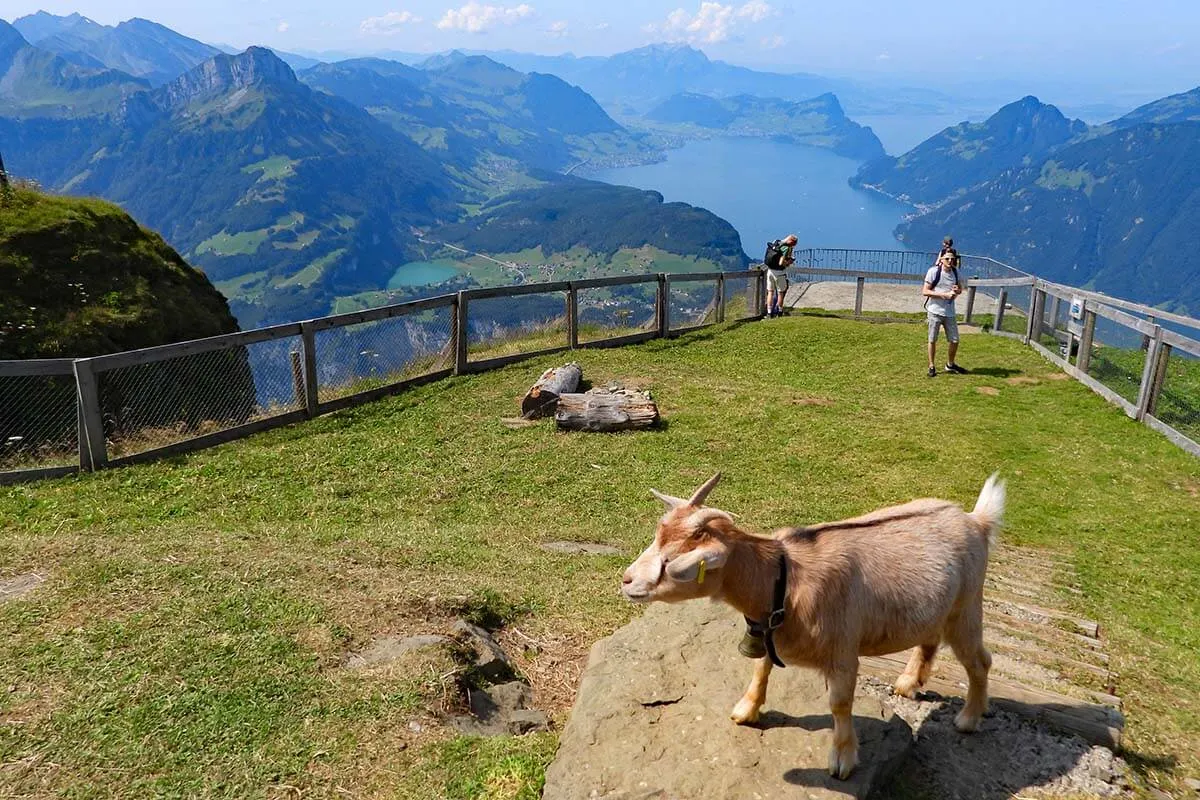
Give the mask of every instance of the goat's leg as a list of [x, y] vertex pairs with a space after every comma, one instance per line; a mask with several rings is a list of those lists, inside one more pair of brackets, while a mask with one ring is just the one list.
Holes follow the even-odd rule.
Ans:
[[832, 747], [830, 751], [828, 767], [831, 775], [841, 779], [847, 779], [858, 763], [858, 744], [852, 721], [852, 710], [858, 665], [856, 660], [837, 667], [825, 676], [829, 685], [830, 706], [834, 724]]
[[752, 724], [758, 721], [761, 707], [765, 701], [768, 682], [773, 665], [769, 657], [762, 657], [755, 662], [755, 669], [750, 685], [731, 713], [731, 719], [738, 724]]
[[918, 690], [923, 687], [928, 680], [940, 642], [935, 641], [931, 643], [922, 644], [914, 648], [906, 668], [897, 679], [893, 688], [895, 694], [909, 698], [914, 699]]
[[951, 622], [947, 637], [956, 657], [962, 664], [968, 675], [969, 681], [968, 695], [965, 706], [955, 718], [955, 726], [961, 732], [972, 732], [977, 729], [981, 718], [988, 708], [988, 675], [992, 662], [991, 655], [984, 645], [982, 638], [982, 598], [980, 597]]

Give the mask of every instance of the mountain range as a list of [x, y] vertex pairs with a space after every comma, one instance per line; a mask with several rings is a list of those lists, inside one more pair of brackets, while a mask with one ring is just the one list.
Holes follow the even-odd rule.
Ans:
[[898, 227], [897, 236], [915, 247], [928, 247], [951, 233], [964, 251], [996, 257], [1048, 279], [1097, 290], [1186, 313], [1200, 313], [1200, 113], [1200, 88], [1152, 102], [1108, 123], [1090, 128], [1029, 97], [1005, 107], [984, 123], [962, 125], [945, 130], [899, 158], [886, 158], [864, 165], [852, 183], [921, 204], [918, 212]]
[[[418, 70], [396, 63], [366, 60], [315, 67], [300, 77], [271, 51], [256, 47], [234, 56], [219, 52], [161, 86], [113, 69], [86, 67], [27, 43], [15, 28], [0, 21], [0, 65], [8, 65], [0, 91], [0, 140], [9, 169], [59, 192], [100, 196], [117, 202], [164, 237], [219, 285], [244, 327], [328, 313], [340, 297], [383, 289], [403, 265], [428, 257], [427, 237], [450, 241], [438, 228], [456, 224], [474, 207], [509, 191], [525, 191], [507, 206], [535, 203], [534, 229], [550, 241], [571, 240], [582, 252], [609, 251], [614, 235], [578, 224], [571, 192], [555, 191], [536, 201], [538, 190], [585, 185], [591, 202], [639, 210], [639, 226], [616, 226], [623, 247], [644, 248], [664, 229], [666, 251], [690, 257], [714, 250], [707, 234], [697, 241], [697, 217], [728, 234], [717, 257], [724, 263], [742, 265], [747, 261], [735, 232], [715, 216], [641, 192], [650, 202], [632, 203], [627, 190], [565, 178], [557, 171], [592, 156], [650, 159], [658, 152], [613, 120], [589, 95], [552, 75], [526, 75], [482, 57], [451, 57]], [[546, 214], [547, 202], [559, 204], [559, 213]]]
[[838, 154], [861, 161], [868, 161], [885, 156], [883, 145], [871, 130], [856, 123], [846, 116], [835, 94], [828, 93], [809, 100], [798, 102], [744, 95], [723, 98], [684, 92], [669, 98], [649, 111], [643, 119], [656, 128], [676, 133], [694, 133], [697, 129], [705, 135], [768, 137], [780, 141], [827, 148]]

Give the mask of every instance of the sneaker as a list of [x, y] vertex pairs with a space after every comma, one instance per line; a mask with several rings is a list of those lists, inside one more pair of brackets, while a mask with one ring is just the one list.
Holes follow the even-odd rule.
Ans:
[[936, 368], [931, 366], [928, 370], [927, 374], [929, 378], [933, 378], [937, 376], [937, 372]]
[[968, 371], [955, 363], [951, 363], [947, 364], [945, 368], [947, 373], [962, 374], [967, 374]]

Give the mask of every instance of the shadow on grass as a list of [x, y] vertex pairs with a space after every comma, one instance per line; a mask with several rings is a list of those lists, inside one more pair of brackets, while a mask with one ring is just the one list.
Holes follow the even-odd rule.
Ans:
[[1021, 374], [1023, 370], [1009, 368], [997, 367], [976, 367], [968, 370], [969, 374], [989, 377], [1006, 378]]

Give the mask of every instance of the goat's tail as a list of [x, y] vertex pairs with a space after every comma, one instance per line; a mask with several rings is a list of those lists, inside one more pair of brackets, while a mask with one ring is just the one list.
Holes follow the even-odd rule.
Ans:
[[999, 473], [993, 473], [985, 483], [974, 509], [971, 513], [973, 517], [985, 526], [987, 531], [989, 548], [993, 548], [997, 545], [999, 531], [1001, 527], [1006, 499], [1006, 483], [999, 478]]

